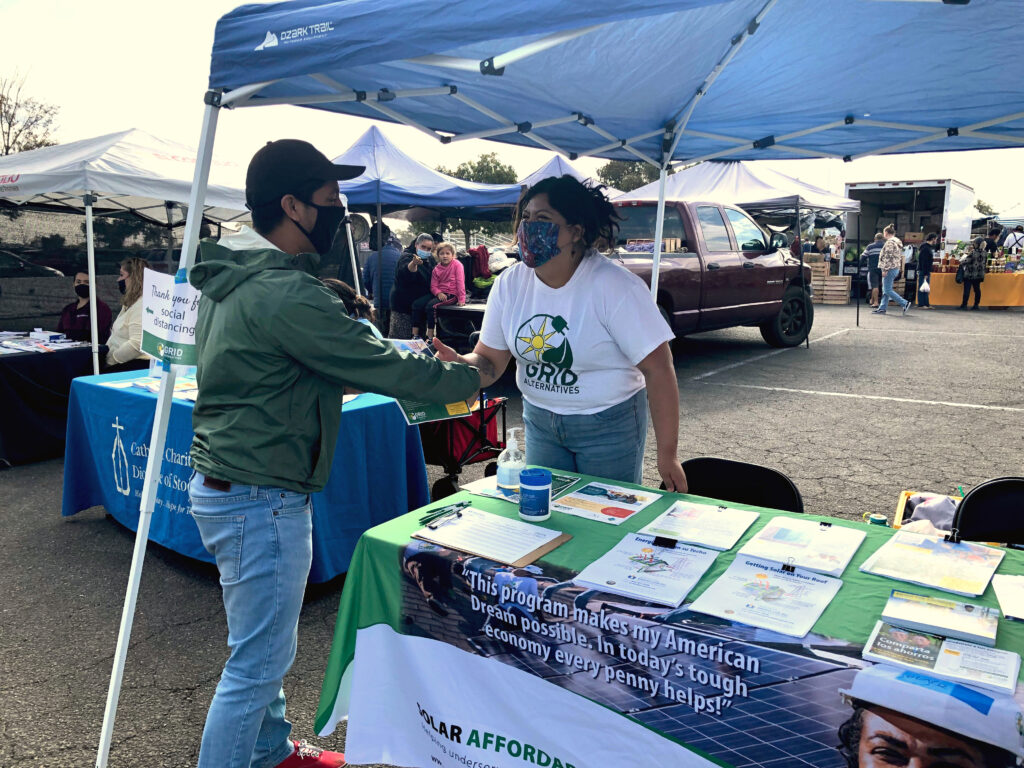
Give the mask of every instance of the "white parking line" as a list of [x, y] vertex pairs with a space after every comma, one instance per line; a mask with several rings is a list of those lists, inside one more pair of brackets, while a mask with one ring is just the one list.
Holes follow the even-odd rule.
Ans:
[[1024, 336], [988, 333], [970, 333], [950, 331], [936, 331], [914, 330], [891, 329], [869, 328], [859, 327], [858, 331], [907, 334], [923, 334], [948, 335], [970, 337], [990, 337], [1008, 340], [1019, 340], [1024, 341]]
[[[698, 381], [747, 364], [753, 363], [800, 347], [789, 347], [776, 350], [763, 354], [707, 372], [691, 378], [692, 381]], [[837, 335], [850, 331], [850, 328], [846, 328], [816, 339], [811, 339], [811, 344], [826, 340]]]
[[934, 401], [886, 396], [807, 390], [791, 388], [743, 384], [707, 382], [712, 385], [768, 391], [843, 398], [898, 402], [903, 403], [985, 410], [1013, 412], [1024, 412], [1024, 408], [997, 406], [939, 401]]

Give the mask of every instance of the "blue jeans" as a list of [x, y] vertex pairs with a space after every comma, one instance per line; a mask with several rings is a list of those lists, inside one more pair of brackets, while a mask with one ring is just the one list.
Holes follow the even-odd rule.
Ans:
[[197, 524], [203, 544], [216, 560], [227, 618], [230, 653], [209, 710], [200, 747], [199, 768], [271, 768], [286, 759], [294, 749], [289, 738], [292, 724], [285, 719], [285, 698], [281, 681], [295, 658], [299, 615], [312, 557], [311, 507], [308, 495], [275, 487], [233, 484], [227, 493], [203, 486], [204, 475], [195, 472], [190, 483], [191, 513]]
[[891, 299], [902, 307], [905, 307], [909, 302], [898, 295], [893, 288], [894, 283], [900, 272], [900, 269], [891, 269], [884, 272], [883, 277], [883, 291], [879, 306], [879, 310], [886, 311], [889, 300]]
[[621, 403], [597, 413], [581, 415], [561, 415], [533, 405], [523, 399], [523, 416], [525, 428], [526, 460], [528, 464], [575, 472], [613, 480], [640, 484], [642, 480], [643, 461], [647, 429], [648, 407], [646, 389], [642, 389], [634, 395]]

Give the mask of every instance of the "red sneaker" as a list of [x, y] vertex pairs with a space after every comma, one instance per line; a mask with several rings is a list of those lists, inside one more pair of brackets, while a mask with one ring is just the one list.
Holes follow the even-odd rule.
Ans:
[[289, 757], [277, 765], [276, 768], [340, 768], [346, 765], [344, 754], [320, 749], [303, 740], [294, 742], [295, 750]]

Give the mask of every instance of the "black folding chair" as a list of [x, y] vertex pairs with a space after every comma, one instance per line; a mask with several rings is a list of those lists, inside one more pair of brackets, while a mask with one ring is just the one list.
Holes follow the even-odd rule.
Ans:
[[688, 493], [720, 500], [799, 513], [805, 512], [801, 494], [791, 479], [782, 472], [763, 466], [714, 457], [698, 457], [683, 462], [682, 466], [687, 478]]
[[971, 489], [959, 503], [951, 525], [952, 530], [947, 539], [954, 541], [979, 541], [1005, 543], [1015, 548], [1024, 549], [1024, 477], [1003, 477], [989, 480]]

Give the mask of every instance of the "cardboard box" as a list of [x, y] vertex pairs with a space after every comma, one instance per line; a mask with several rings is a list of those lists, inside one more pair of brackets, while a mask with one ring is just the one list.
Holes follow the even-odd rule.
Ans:
[[916, 244], [921, 244], [924, 240], [924, 233], [920, 232], [908, 232], [904, 234], [903, 243]]

